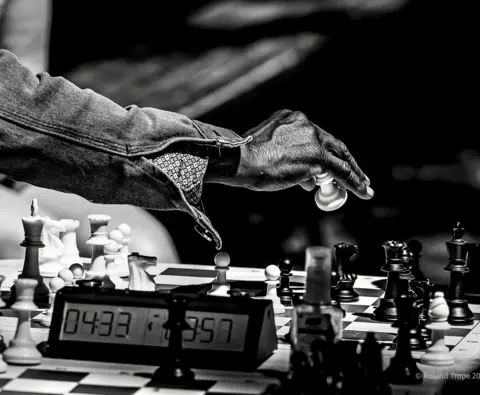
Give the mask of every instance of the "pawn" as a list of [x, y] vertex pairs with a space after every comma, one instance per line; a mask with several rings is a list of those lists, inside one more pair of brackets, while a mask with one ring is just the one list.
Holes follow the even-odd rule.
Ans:
[[[46, 315], [45, 315], [40, 322], [41, 325], [45, 327], [50, 327], [52, 319], [54, 307], [55, 298], [57, 291], [63, 288], [66, 284], [63, 278], [59, 277], [54, 277], [56, 278], [52, 278], [49, 284], [50, 291], [49, 296], [49, 303], [50, 305]], [[73, 280], [73, 273], [72, 278]]]
[[63, 269], [58, 273], [58, 277], [62, 279], [64, 282], [64, 286], [69, 286], [73, 285], [74, 275], [72, 271], [68, 269]]
[[16, 302], [10, 307], [18, 312], [18, 319], [16, 331], [14, 337], [11, 341], [9, 346], [3, 354], [4, 361], [9, 364], [22, 365], [36, 365], [40, 364], [42, 360], [42, 356], [37, 349], [31, 334], [30, 312], [38, 307], [34, 304], [34, 297], [35, 289], [38, 284], [37, 279], [18, 278], [15, 283], [16, 293], [17, 297]]
[[277, 290], [277, 285], [279, 284], [279, 280], [281, 273], [279, 268], [275, 265], [269, 265], [265, 270], [265, 274], [267, 287], [265, 299], [269, 299], [272, 300], [273, 306], [274, 314], [281, 314], [285, 313], [285, 307], [281, 302], [280, 298], [278, 297]]
[[319, 208], [324, 211], [333, 211], [338, 209], [342, 207], [345, 203], [347, 199], [348, 195], [345, 189], [340, 188], [333, 178], [329, 173], [323, 173], [316, 176], [316, 185], [320, 186], [315, 195], [315, 201], [318, 207]]
[[224, 252], [220, 252], [215, 255], [214, 261], [216, 266], [215, 269], [217, 273], [217, 277], [212, 283], [211, 289], [207, 291], [207, 295], [218, 296], [229, 296], [230, 286], [227, 281], [227, 277], [226, 274], [229, 269], [228, 266], [230, 263], [230, 255]]
[[80, 264], [77, 263], [70, 266], [69, 269], [73, 274], [74, 283], [75, 282], [83, 278], [85, 271], [84, 267]]
[[280, 282], [277, 294], [280, 298], [282, 304], [287, 307], [293, 307], [293, 293], [292, 289], [290, 285], [290, 278], [292, 275], [292, 271], [294, 267], [293, 263], [288, 259], [284, 259], [279, 262], [279, 267], [281, 274], [280, 278]]
[[427, 349], [426, 353], [421, 356], [421, 363], [433, 366], [444, 366], [453, 365], [455, 361], [445, 343], [445, 331], [449, 330], [451, 326], [448, 322], [449, 308], [444, 296], [443, 292], [435, 292], [433, 301], [431, 303], [429, 310], [430, 323], [425, 326], [432, 331], [432, 345]]

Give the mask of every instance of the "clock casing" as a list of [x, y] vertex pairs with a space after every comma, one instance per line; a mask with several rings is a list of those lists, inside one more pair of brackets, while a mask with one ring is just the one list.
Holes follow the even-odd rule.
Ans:
[[[108, 289], [96, 287], [66, 287], [57, 292], [47, 346], [45, 354], [51, 358], [76, 359], [108, 362], [159, 365], [168, 346], [169, 333], [163, 326], [168, 317], [167, 293]], [[185, 354], [192, 368], [216, 368], [254, 370], [276, 350], [278, 343], [275, 326], [272, 302], [268, 300], [245, 297], [224, 297], [190, 294], [182, 291], [181, 295], [188, 298], [187, 317], [191, 329], [183, 332]]]

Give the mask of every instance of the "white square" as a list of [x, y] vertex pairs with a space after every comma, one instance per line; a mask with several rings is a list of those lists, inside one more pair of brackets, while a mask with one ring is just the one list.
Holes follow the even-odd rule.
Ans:
[[52, 380], [30, 379], [14, 379], [6, 384], [3, 388], [3, 391], [12, 391], [27, 392], [32, 391], [33, 388], [36, 393], [41, 393], [62, 394], [66, 393], [70, 391], [78, 385], [78, 382], [72, 382]]

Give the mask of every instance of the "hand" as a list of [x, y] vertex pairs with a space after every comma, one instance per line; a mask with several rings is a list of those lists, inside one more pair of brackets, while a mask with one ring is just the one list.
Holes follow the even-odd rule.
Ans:
[[246, 133], [244, 137], [252, 136], [251, 143], [241, 147], [240, 157], [236, 175], [220, 182], [229, 185], [243, 187], [258, 191], [273, 191], [285, 189], [299, 184], [309, 191], [315, 187], [315, 175], [327, 171], [344, 187], [363, 199], [371, 199], [374, 194], [373, 190], [369, 187], [370, 181], [364, 174], [344, 144], [322, 129], [309, 121], [303, 113], [286, 110], [282, 110], [272, 115], [269, 119]]

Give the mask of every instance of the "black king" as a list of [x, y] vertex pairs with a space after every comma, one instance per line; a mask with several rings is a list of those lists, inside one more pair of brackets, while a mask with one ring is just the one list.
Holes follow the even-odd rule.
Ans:
[[450, 309], [450, 313], [448, 319], [449, 323], [453, 325], [471, 325], [474, 321], [474, 315], [468, 306], [468, 302], [464, 296], [464, 275], [470, 271], [467, 265], [467, 257], [470, 244], [463, 239], [465, 231], [461, 223], [458, 221], [452, 231], [453, 237], [451, 241], [447, 241], [446, 245], [449, 257], [449, 264], [443, 269], [450, 272], [450, 282], [446, 298], [448, 304]]

